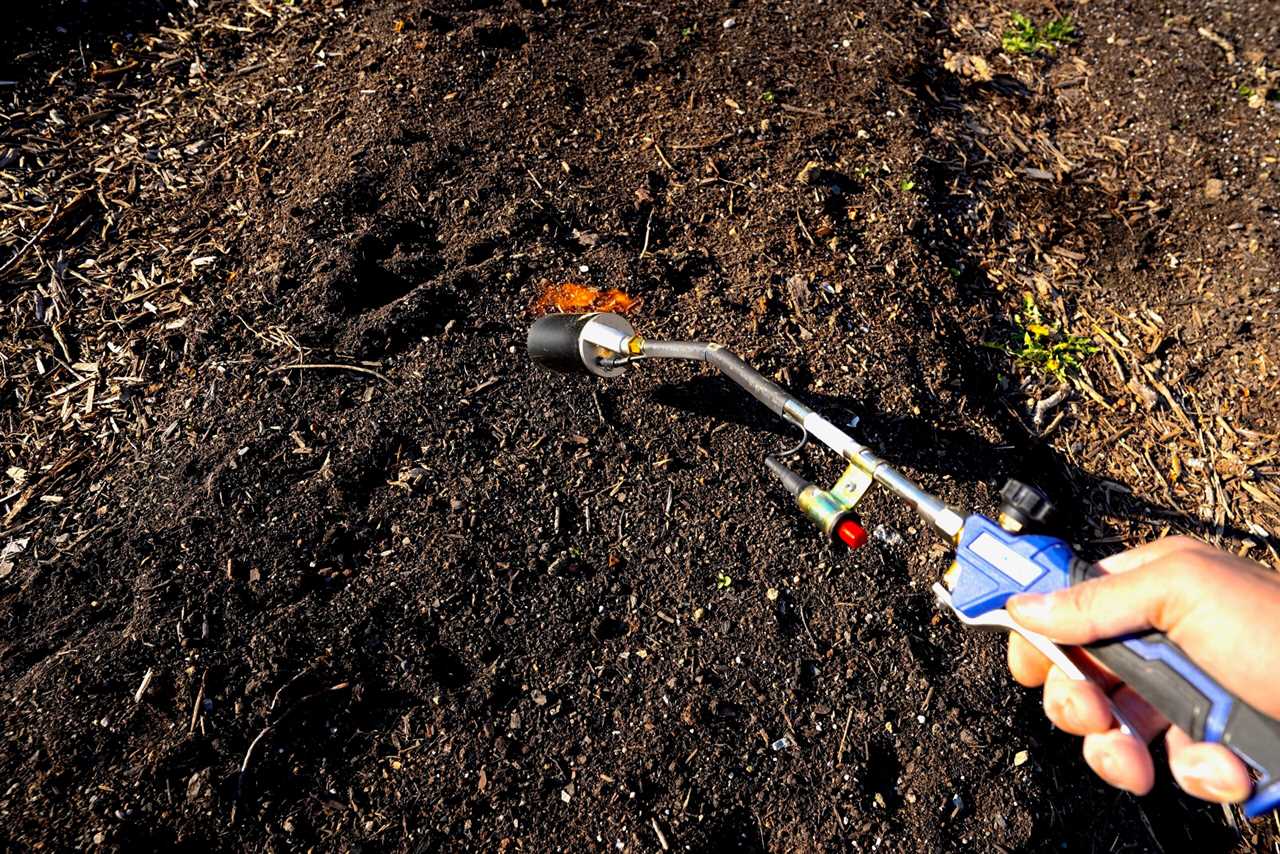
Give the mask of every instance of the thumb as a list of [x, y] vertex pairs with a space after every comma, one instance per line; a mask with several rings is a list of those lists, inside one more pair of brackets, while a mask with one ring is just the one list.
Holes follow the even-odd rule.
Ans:
[[1009, 599], [1006, 606], [1012, 618], [1021, 625], [1061, 643], [1077, 645], [1145, 630], [1153, 627], [1168, 632], [1171, 627], [1172, 615], [1178, 611], [1176, 597], [1181, 586], [1171, 583], [1170, 568], [1164, 561], [1156, 560], [1132, 571], [1093, 578], [1051, 594], [1022, 594]]

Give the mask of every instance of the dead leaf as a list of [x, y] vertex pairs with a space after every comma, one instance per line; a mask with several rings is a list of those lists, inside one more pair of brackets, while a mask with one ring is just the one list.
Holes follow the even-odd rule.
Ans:
[[949, 53], [944, 63], [946, 69], [962, 76], [984, 82], [992, 80], [993, 74], [989, 64], [986, 59], [980, 56], [961, 53]]
[[0, 578], [5, 577], [11, 573], [15, 564], [12, 558], [26, 550], [30, 540], [29, 536], [23, 538], [11, 540], [0, 553]]

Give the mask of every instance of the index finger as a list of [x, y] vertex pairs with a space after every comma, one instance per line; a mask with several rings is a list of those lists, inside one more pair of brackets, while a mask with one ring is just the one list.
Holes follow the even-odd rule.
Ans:
[[1207, 544], [1190, 537], [1182, 536], [1173, 536], [1150, 542], [1104, 558], [1095, 564], [1106, 574], [1115, 574], [1133, 571], [1151, 563], [1176, 554], [1184, 554], [1212, 548]]

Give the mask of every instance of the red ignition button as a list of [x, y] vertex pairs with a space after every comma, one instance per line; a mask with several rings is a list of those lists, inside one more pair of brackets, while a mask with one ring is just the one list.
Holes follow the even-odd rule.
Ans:
[[847, 545], [850, 550], [854, 550], [865, 544], [868, 539], [868, 534], [863, 527], [851, 519], [847, 518], [838, 523], [835, 532], [838, 538]]

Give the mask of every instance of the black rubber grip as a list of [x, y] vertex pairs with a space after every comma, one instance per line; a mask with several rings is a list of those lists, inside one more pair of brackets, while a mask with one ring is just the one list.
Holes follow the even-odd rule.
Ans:
[[[1280, 805], [1280, 721], [1260, 712], [1218, 683], [1162, 632], [1151, 631], [1089, 644], [1084, 648], [1132, 688], [1172, 723], [1198, 741], [1219, 742], [1230, 749], [1261, 776], [1255, 795], [1246, 805], [1246, 813], [1253, 817]], [[1093, 568], [1082, 561], [1076, 561], [1071, 568], [1071, 585], [1096, 577]]]

